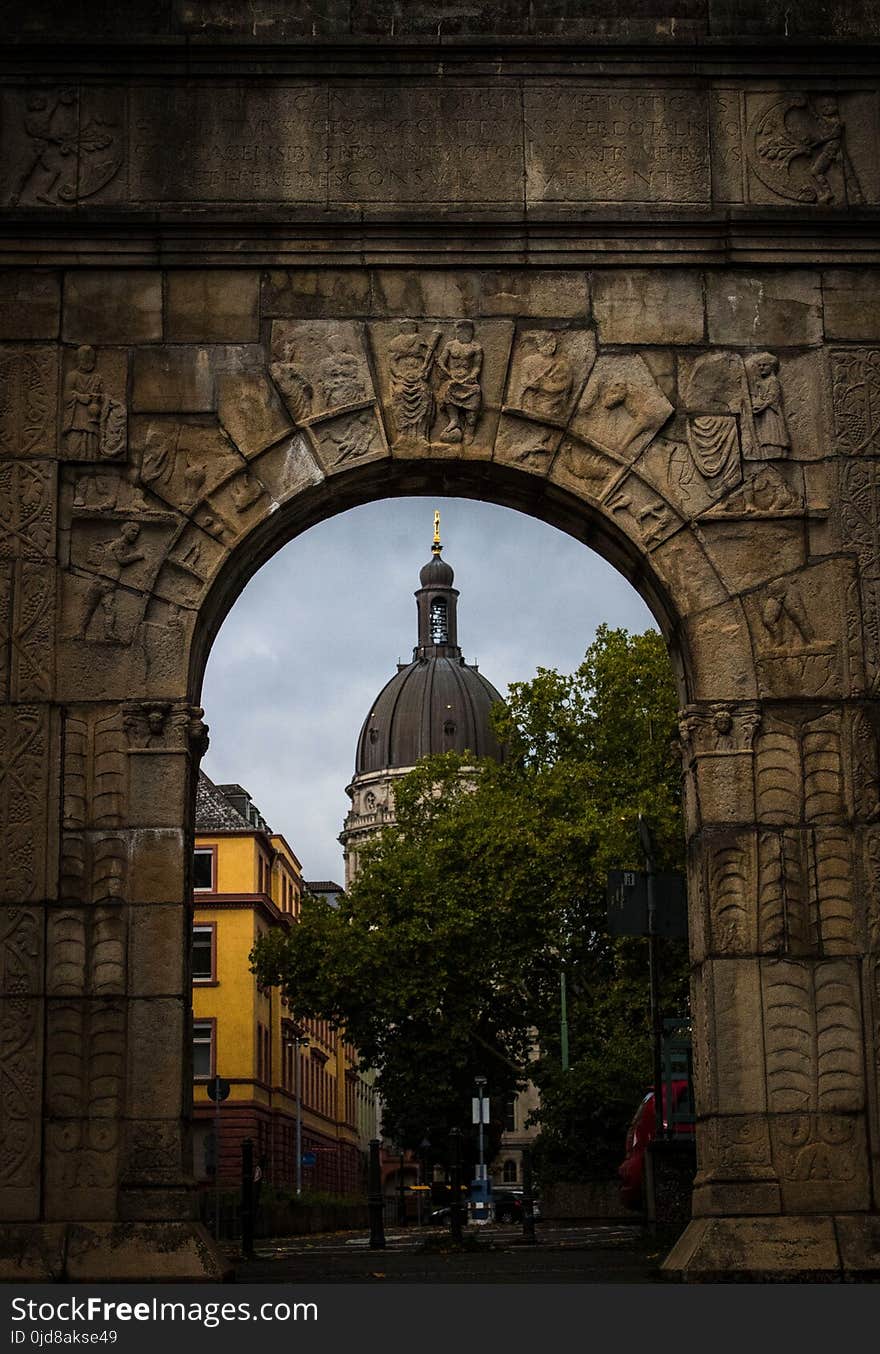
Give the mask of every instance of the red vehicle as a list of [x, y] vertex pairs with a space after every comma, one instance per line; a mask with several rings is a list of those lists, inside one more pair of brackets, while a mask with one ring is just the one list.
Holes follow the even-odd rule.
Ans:
[[[643, 1189], [646, 1148], [656, 1135], [655, 1098], [653, 1088], [643, 1097], [627, 1130], [625, 1158], [619, 1168], [621, 1201], [628, 1207], [638, 1209], [643, 1206]], [[690, 1084], [686, 1078], [672, 1080], [672, 1094], [673, 1114], [677, 1119], [672, 1126], [674, 1135], [693, 1137], [695, 1129], [692, 1117], [677, 1118], [686, 1109], [690, 1094]], [[667, 1107], [668, 1082], [663, 1084], [663, 1102], [664, 1120], [668, 1120]]]

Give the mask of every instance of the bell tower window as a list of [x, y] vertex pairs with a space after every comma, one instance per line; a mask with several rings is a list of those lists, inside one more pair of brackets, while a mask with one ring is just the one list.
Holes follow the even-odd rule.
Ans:
[[436, 645], [448, 643], [448, 637], [447, 602], [445, 598], [435, 598], [431, 600], [430, 611], [430, 630], [432, 643]]

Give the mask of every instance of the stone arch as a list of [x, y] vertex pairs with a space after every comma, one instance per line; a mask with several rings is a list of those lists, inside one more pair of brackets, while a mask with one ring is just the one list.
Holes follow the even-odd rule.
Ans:
[[[209, 1243], [193, 1222], [187, 1151], [185, 1076], [187, 827], [193, 775], [206, 738], [197, 696], [211, 639], [245, 580], [286, 540], [325, 517], [372, 498], [438, 490], [494, 500], [552, 522], [606, 556], [647, 599], [671, 647], [682, 699], [700, 1165], [691, 1227], [671, 1263], [712, 1273], [725, 1269], [725, 1246], [764, 1243], [772, 1270], [788, 1237], [800, 1237], [821, 1269], [841, 1263], [830, 1219], [842, 1212], [852, 1254], [866, 1243], [874, 1202], [878, 971], [876, 659], [870, 463], [843, 460], [840, 513], [815, 465], [815, 446], [830, 437], [809, 399], [809, 382], [844, 381], [857, 357], [788, 349], [756, 377], [751, 343], [710, 344], [695, 320], [686, 345], [610, 341], [591, 313], [534, 315], [527, 299], [501, 318], [471, 303], [463, 329], [456, 304], [415, 309], [416, 277], [406, 317], [329, 304], [306, 319], [264, 284], [259, 323], [247, 344], [151, 343], [132, 336], [44, 351], [14, 348], [4, 356], [23, 453], [3, 462], [3, 522], [15, 627], [7, 665], [4, 920], [3, 957], [17, 1005], [9, 1053], [3, 1209], [18, 1224], [9, 1246], [41, 1275], [137, 1271], [147, 1251], [172, 1273], [217, 1272]], [[40, 453], [47, 389], [60, 388], [58, 466]]]

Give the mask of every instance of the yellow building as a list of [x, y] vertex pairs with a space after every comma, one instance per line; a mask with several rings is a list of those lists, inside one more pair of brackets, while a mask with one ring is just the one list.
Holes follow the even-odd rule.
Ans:
[[[296, 1090], [301, 1092], [302, 1184], [304, 1190], [318, 1189], [347, 1194], [362, 1194], [364, 1168], [358, 1130], [365, 1096], [352, 1047], [323, 1021], [306, 1022], [297, 1030], [277, 989], [261, 990], [249, 968], [249, 954], [259, 936], [296, 924], [304, 891], [300, 863], [283, 836], [271, 831], [248, 793], [238, 785], [215, 785], [201, 772], [197, 791], [195, 851], [193, 865], [193, 996], [194, 1160], [197, 1179], [213, 1180], [216, 1161], [220, 1180], [232, 1186], [240, 1180], [240, 1142], [250, 1136], [267, 1182], [292, 1188], [296, 1181]], [[217, 1074], [230, 1083], [230, 1093], [218, 1112], [207, 1094], [207, 1083]]]

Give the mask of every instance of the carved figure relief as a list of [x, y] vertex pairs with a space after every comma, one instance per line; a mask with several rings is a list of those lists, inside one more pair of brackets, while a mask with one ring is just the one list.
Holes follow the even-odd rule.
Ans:
[[0, 1079], [3, 1089], [0, 1099], [0, 1184], [19, 1188], [36, 1182], [39, 1170], [40, 1112], [39, 1061], [39, 1005], [31, 996], [38, 990], [41, 952], [40, 925], [36, 914], [20, 907], [0, 909], [0, 989], [4, 994], [0, 1001]]
[[57, 359], [54, 351], [47, 348], [1, 347], [0, 352], [0, 456], [17, 456], [55, 454], [54, 426], [57, 391]]
[[123, 454], [126, 446], [126, 405], [108, 395], [103, 377], [96, 369], [96, 353], [90, 345], [82, 345], [77, 349], [75, 366], [65, 375], [63, 389], [62, 433], [66, 456], [71, 460], [84, 461], [110, 460]]
[[607, 510], [616, 517], [623, 517], [626, 530], [637, 537], [648, 548], [658, 543], [675, 524], [675, 518], [669, 507], [660, 499], [637, 491], [631, 492], [628, 485], [626, 489], [616, 490], [606, 501]]
[[633, 460], [649, 443], [672, 414], [673, 410], [646, 363], [637, 355], [602, 355], [596, 360], [572, 420], [572, 429], [600, 450], [629, 461]]
[[776, 579], [768, 585], [749, 611], [750, 627], [758, 655], [757, 660], [759, 675], [766, 690], [772, 694], [782, 694], [788, 691], [809, 691], [818, 695], [829, 694], [840, 679], [840, 665], [837, 640], [818, 635], [806, 603], [803, 589], [812, 581], [814, 586], [820, 586], [824, 579], [800, 576]]
[[836, 449], [847, 455], [875, 455], [880, 453], [880, 349], [861, 349], [834, 350], [830, 353], [833, 412]]
[[785, 456], [790, 452], [791, 442], [784, 409], [782, 386], [779, 377], [779, 359], [773, 354], [766, 351], [747, 357], [745, 366], [748, 382], [756, 447], [768, 458]]
[[50, 746], [47, 706], [19, 705], [0, 707], [0, 839], [4, 843], [0, 855], [0, 902], [20, 903], [39, 895], [45, 870], [47, 815], [46, 794]]
[[400, 322], [399, 334], [389, 342], [388, 351], [392, 413], [398, 440], [428, 442], [435, 417], [436, 407], [431, 375], [441, 337], [440, 331], [435, 329], [429, 340], [421, 335], [416, 321], [406, 320]]
[[354, 323], [274, 321], [272, 328], [272, 362], [269, 369], [292, 417], [299, 424], [336, 410], [373, 401], [372, 385], [360, 334]]
[[13, 185], [10, 206], [41, 204], [52, 206], [73, 205], [96, 196], [109, 185], [119, 172], [124, 159], [124, 131], [121, 120], [109, 115], [106, 99], [98, 106], [98, 96], [87, 94], [81, 96], [75, 88], [67, 87], [58, 90], [36, 90], [27, 95], [21, 126], [27, 146], [22, 159], [22, 167]]
[[313, 386], [298, 368], [296, 356], [296, 346], [293, 340], [285, 340], [278, 345], [276, 359], [270, 363], [270, 372], [294, 421], [300, 424], [311, 415], [314, 393]]
[[746, 140], [749, 164], [755, 174], [772, 193], [787, 200], [829, 206], [864, 203], [864, 196], [847, 147], [845, 123], [836, 94], [788, 94], [777, 100], [754, 118], [748, 130]]
[[437, 397], [440, 410], [447, 423], [439, 435], [441, 441], [453, 444], [472, 441], [482, 403], [481, 375], [484, 356], [482, 345], [474, 339], [474, 324], [467, 319], [455, 323], [454, 337], [445, 344], [436, 359], [436, 366], [442, 378]]
[[571, 399], [575, 376], [572, 364], [564, 354], [559, 352], [559, 338], [554, 332], [542, 331], [531, 336], [532, 350], [521, 362], [521, 392], [518, 400], [523, 409], [539, 418], [547, 417], [557, 419], [564, 417]]
[[726, 702], [717, 702], [705, 709], [693, 706], [682, 711], [679, 723], [681, 742], [686, 754], [695, 756], [731, 753], [751, 753], [756, 735], [761, 725], [762, 717], [758, 708], [734, 706]]
[[[80, 639], [96, 638], [110, 643], [126, 643], [126, 638], [120, 633], [117, 609], [117, 589], [125, 570], [147, 558], [139, 543], [141, 527], [135, 520], [124, 523], [118, 536], [95, 546], [88, 563], [101, 571], [101, 575], [94, 578], [88, 587], [77, 633]], [[93, 628], [92, 621], [99, 612], [98, 624]]]
[[860, 999], [855, 967], [847, 960], [833, 959], [810, 965], [784, 960], [768, 961], [762, 967], [768, 1093], [770, 1109], [776, 1113], [820, 1111], [843, 1112], [861, 1109], [864, 1099]]

